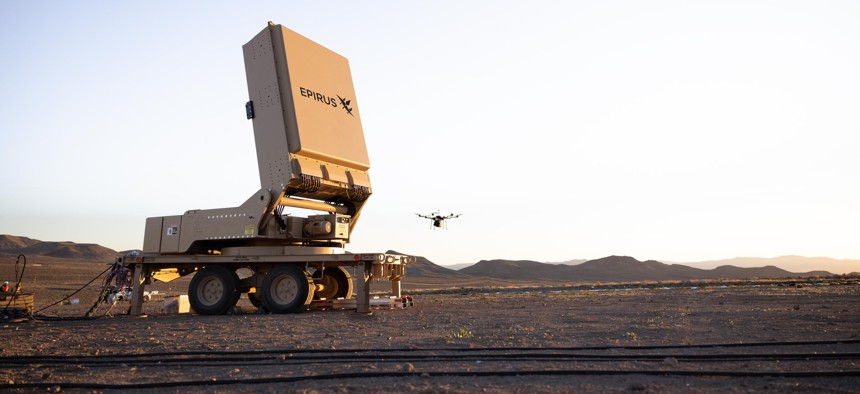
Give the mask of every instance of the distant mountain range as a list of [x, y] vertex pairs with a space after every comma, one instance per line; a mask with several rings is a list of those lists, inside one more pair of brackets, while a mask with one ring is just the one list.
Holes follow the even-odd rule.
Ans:
[[667, 264], [653, 260], [641, 261], [629, 256], [610, 256], [604, 258], [585, 261], [576, 265], [562, 264], [552, 264], [526, 260], [483, 260], [473, 265], [457, 270], [437, 265], [423, 257], [418, 257], [417, 262], [407, 267], [407, 274], [403, 280], [404, 286], [426, 287], [443, 283], [449, 287], [482, 286], [496, 286], [500, 287], [522, 285], [570, 284], [622, 282], [723, 279], [774, 279], [825, 276], [834, 275], [827, 271], [791, 272], [774, 266], [752, 267], [740, 267], [725, 265], [711, 269], [702, 269], [680, 264]]
[[799, 273], [790, 272], [774, 266], [769, 266], [748, 268], [726, 265], [710, 269], [702, 269], [680, 264], [667, 264], [652, 260], [640, 261], [630, 256], [610, 256], [601, 259], [591, 260], [575, 265], [541, 263], [533, 261], [484, 260], [458, 271], [465, 274], [503, 279], [511, 279], [526, 275], [533, 280], [573, 282], [641, 281], [645, 280], [656, 281], [671, 280], [764, 278], [781, 278], [819, 276], [831, 276], [829, 271], [815, 271]]
[[[503, 286], [514, 286], [526, 284], [657, 281], [713, 279], [779, 278], [830, 276], [834, 274], [823, 270], [804, 272], [793, 272], [769, 264], [757, 267], [739, 267], [727, 263], [708, 269], [682, 264], [669, 264], [653, 260], [641, 261], [629, 256], [610, 256], [601, 259], [582, 261], [576, 260], [555, 264], [526, 260], [485, 260], [458, 270], [438, 265], [423, 257], [418, 257], [416, 262], [408, 267], [404, 285], [414, 284], [423, 287], [446, 287], [486, 285]], [[110, 262], [122, 253], [96, 244], [80, 244], [72, 242], [45, 242], [20, 236], [0, 235], [0, 255], [11, 255], [44, 256], [57, 259], [78, 260], [90, 260]], [[731, 260], [741, 264], [774, 262], [774, 259], [759, 259], [739, 258]], [[821, 258], [806, 258], [798, 256], [786, 256], [787, 260], [798, 264]], [[837, 260], [854, 267], [860, 267], [860, 262], [848, 260]], [[716, 264], [720, 262], [705, 262], [700, 264]]]
[[[847, 274], [860, 272], [860, 260], [839, 259], [824, 257], [811, 257], [789, 255], [771, 258], [739, 257], [730, 259], [695, 262], [681, 262], [659, 261], [672, 266], [678, 264], [685, 266], [702, 269], [709, 270], [724, 266], [731, 266], [745, 268], [752, 268], [772, 266], [780, 268], [790, 272], [798, 273], [812, 270], [817, 271], [825, 271], [837, 274]], [[551, 265], [579, 265], [589, 260], [576, 259], [557, 263], [545, 263]], [[445, 265], [444, 267], [460, 271], [476, 264], [472, 263], [464, 263], [453, 265]]]

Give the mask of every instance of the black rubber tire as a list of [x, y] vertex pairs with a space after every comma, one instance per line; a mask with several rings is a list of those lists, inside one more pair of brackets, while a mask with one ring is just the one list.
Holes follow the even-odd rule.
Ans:
[[281, 264], [269, 271], [264, 278], [262, 287], [257, 289], [261, 297], [263, 305], [267, 310], [274, 314], [293, 313], [305, 310], [307, 305], [311, 302], [315, 288], [311, 276], [299, 266], [294, 264]]
[[188, 294], [191, 308], [197, 313], [203, 315], [221, 315], [227, 313], [232, 306], [235, 305], [235, 301], [240, 294], [239, 281], [238, 277], [235, 272], [221, 266], [207, 266], [196, 273], [190, 282]]
[[323, 272], [323, 277], [316, 282], [326, 285], [322, 292], [314, 292], [314, 299], [334, 299], [341, 298], [348, 299], [352, 298], [353, 290], [353, 282], [347, 268], [338, 266], [340, 267], [333, 267], [325, 268]]

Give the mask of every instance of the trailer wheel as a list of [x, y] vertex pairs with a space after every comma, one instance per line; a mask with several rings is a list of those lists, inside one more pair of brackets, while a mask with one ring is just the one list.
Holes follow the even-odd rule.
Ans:
[[189, 286], [189, 299], [191, 306], [195, 312], [204, 315], [217, 315], [224, 314], [234, 305], [239, 293], [239, 281], [236, 273], [222, 266], [208, 266], [196, 273], [192, 279]]
[[295, 264], [282, 264], [269, 271], [265, 277], [261, 291], [263, 306], [272, 313], [294, 313], [303, 310], [312, 300], [314, 289], [313, 282], [308, 273]]
[[314, 293], [314, 299], [336, 299], [338, 298], [351, 299], [353, 291], [353, 284], [350, 273], [343, 267], [338, 267], [326, 268], [323, 272], [322, 278], [315, 281], [315, 284], [323, 285], [323, 289]]

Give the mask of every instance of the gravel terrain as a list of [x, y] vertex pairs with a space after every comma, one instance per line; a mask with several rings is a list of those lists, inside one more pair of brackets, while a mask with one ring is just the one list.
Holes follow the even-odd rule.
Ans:
[[[857, 392], [860, 382], [860, 287], [849, 280], [801, 284], [663, 286], [658, 284], [586, 288], [504, 291], [485, 289], [414, 292], [415, 307], [400, 309], [376, 309], [370, 316], [349, 311], [313, 311], [290, 315], [259, 315], [243, 297], [234, 316], [164, 315], [160, 302], [146, 303], [144, 318], [124, 315], [127, 304], [120, 303], [106, 316], [107, 306], [99, 307], [93, 320], [41, 319], [5, 319], [0, 325], [3, 347], [0, 353], [0, 389], [47, 391], [124, 392], [135, 389], [146, 392], [402, 392], [714, 392]], [[38, 309], [78, 287], [43, 280], [37, 287]], [[80, 316], [88, 310], [93, 296], [82, 291], [79, 305], [58, 305], [41, 312], [51, 316]], [[180, 291], [180, 286], [161, 291]]]

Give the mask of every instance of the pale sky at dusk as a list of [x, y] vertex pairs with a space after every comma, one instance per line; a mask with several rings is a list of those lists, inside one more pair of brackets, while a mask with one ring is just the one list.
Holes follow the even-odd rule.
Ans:
[[[550, 262], [628, 254], [642, 260], [696, 261], [748, 256], [797, 255], [860, 259], [860, 22], [860, 3], [853, 1], [640, 1], [260, 2], [53, 2], [0, 2], [0, 232], [43, 240], [100, 244], [118, 250], [141, 248], [146, 217], [182, 214], [186, 210], [238, 206], [260, 188], [251, 122], [245, 119], [244, 104], [248, 97], [241, 46], [273, 20], [349, 58], [370, 158], [373, 194], [358, 223], [348, 250], [358, 252], [397, 251], [426, 257], [439, 264], [472, 263], [482, 259], [525, 259]], [[438, 210], [463, 214], [448, 223], [448, 230], [431, 230], [429, 222], [414, 215]]]

